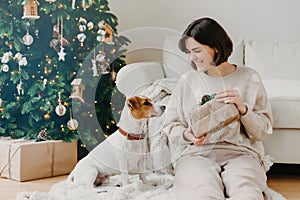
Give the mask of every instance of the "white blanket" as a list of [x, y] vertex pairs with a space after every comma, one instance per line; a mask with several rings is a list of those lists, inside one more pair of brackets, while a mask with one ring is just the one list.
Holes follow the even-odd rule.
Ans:
[[[18, 193], [17, 200], [173, 200], [174, 198], [170, 190], [173, 180], [173, 175], [168, 174], [162, 175], [154, 174], [150, 174], [146, 177], [153, 183], [156, 183], [156, 186], [148, 185], [143, 184], [138, 178], [138, 176], [130, 176], [131, 184], [124, 187], [117, 187], [116, 185], [120, 183], [121, 178], [119, 174], [111, 178], [111, 183], [107, 186], [103, 186], [95, 188], [86, 188], [70, 183], [65, 180], [58, 183], [52, 186], [51, 190], [47, 193], [37, 192], [39, 191], [31, 192], [26, 192], [26, 191]], [[286, 200], [283, 196], [271, 189], [267, 189], [265, 192], [265, 200]]]
[[[159, 131], [162, 125], [163, 119], [150, 119], [148, 128], [150, 140], [148, 141], [150, 158], [148, 161], [148, 168], [156, 172], [147, 175], [147, 179], [156, 184], [156, 186], [142, 184], [137, 175], [130, 176], [131, 184], [124, 187], [117, 187], [116, 185], [120, 184], [121, 177], [118, 175], [111, 177], [110, 185], [93, 188], [85, 188], [66, 181], [62, 181], [54, 185], [48, 193], [34, 192], [22, 192], [17, 195], [17, 200], [105, 200], [152, 200], [170, 200], [174, 199], [171, 194], [170, 189], [172, 186], [173, 181], [172, 168], [170, 160], [170, 152], [167, 143], [167, 139], [165, 135]], [[155, 82], [148, 88], [144, 91], [142, 95], [147, 96], [157, 103], [167, 104], [171, 92], [176, 83], [176, 79], [162, 79]], [[276, 192], [270, 189], [267, 189], [265, 197], [266, 200], [286, 200], [283, 196]]]

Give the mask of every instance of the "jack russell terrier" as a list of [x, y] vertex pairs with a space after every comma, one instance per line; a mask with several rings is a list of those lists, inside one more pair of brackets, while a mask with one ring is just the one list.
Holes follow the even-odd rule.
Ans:
[[162, 105], [154, 105], [149, 98], [138, 96], [133, 96], [127, 100], [121, 115], [118, 125], [119, 129], [116, 131], [105, 140], [94, 148], [88, 155], [79, 161], [68, 177], [68, 180], [80, 185], [91, 187], [97, 186], [109, 181], [109, 177], [121, 173], [122, 186], [128, 185], [128, 174], [134, 174], [138, 173], [140, 178], [144, 183], [148, 183], [144, 173], [145, 170], [144, 157], [146, 153], [146, 138], [145, 127], [147, 119], [153, 117], [158, 117], [162, 115], [166, 107]]

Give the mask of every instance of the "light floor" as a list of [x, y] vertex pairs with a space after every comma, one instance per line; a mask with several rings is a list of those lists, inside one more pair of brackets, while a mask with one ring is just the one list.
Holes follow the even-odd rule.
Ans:
[[[67, 176], [60, 176], [56, 177], [31, 181], [25, 182], [19, 182], [11, 180], [5, 179], [0, 179], [0, 200], [15, 200], [18, 192], [25, 191], [35, 191], [48, 192], [51, 187], [54, 184], [65, 179]], [[293, 176], [271, 175], [268, 182], [269, 187], [280, 193], [290, 200], [300, 200], [300, 176]]]

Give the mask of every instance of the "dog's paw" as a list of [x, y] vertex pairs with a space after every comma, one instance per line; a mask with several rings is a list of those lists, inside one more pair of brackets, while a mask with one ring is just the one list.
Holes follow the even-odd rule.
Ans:
[[154, 186], [157, 186], [157, 182], [153, 180], [143, 180], [143, 182], [142, 180], [143, 184]]

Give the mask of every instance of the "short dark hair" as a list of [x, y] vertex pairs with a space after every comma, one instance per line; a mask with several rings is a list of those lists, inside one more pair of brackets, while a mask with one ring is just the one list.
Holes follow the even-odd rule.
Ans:
[[[201, 18], [194, 21], [190, 24], [188, 26], [185, 30], [180, 39], [178, 45], [180, 50], [187, 53], [186, 45], [185, 42], [188, 37], [191, 37], [201, 44], [206, 45], [212, 48], [216, 48], [219, 52], [215, 55], [214, 62], [216, 66], [222, 63], [227, 61], [229, 56], [231, 55], [233, 49], [233, 45], [232, 41], [221, 25], [214, 20], [210, 18]], [[195, 70], [197, 68], [192, 61], [192, 66]]]

